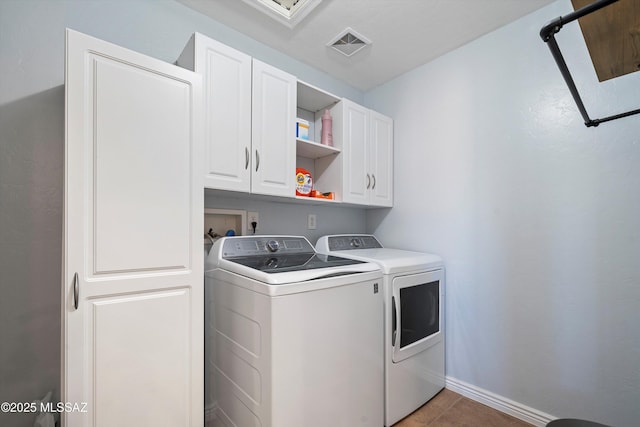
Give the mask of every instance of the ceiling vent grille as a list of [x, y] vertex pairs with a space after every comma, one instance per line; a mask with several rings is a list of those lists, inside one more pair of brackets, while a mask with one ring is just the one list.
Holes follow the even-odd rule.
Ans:
[[291, 11], [292, 7], [299, 3], [299, 0], [270, 0], [272, 1], [280, 6], [285, 8], [285, 9]]
[[347, 57], [351, 56], [372, 43], [370, 40], [350, 28], [346, 28], [329, 42], [327, 46], [331, 47]]
[[319, 5], [322, 0], [242, 0], [246, 3], [254, 7], [274, 19], [290, 28], [294, 28], [297, 24], [315, 8]]

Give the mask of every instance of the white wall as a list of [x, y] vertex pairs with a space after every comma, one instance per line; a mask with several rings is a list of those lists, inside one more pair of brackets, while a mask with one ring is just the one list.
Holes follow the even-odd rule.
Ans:
[[[367, 214], [368, 228], [389, 245], [442, 254], [447, 266], [446, 339], [446, 375], [557, 417], [585, 418], [621, 427], [637, 426], [640, 418], [640, 156], [640, 115], [586, 129], [546, 45], [538, 35], [541, 25], [572, 10], [570, 0], [561, 0], [365, 94], [365, 104], [395, 118], [395, 207], [390, 211], [372, 211]], [[593, 118], [640, 108], [640, 75], [625, 76], [606, 83], [598, 83], [576, 22], [565, 27], [557, 37]]]
[[[60, 365], [60, 295], [64, 150], [64, 28], [68, 27], [173, 63], [194, 31], [199, 31], [296, 75], [308, 82], [341, 96], [362, 101], [362, 93], [351, 87], [212, 20], [172, 0], [0, 0], [0, 402], [27, 402], [59, 387]], [[290, 213], [286, 205], [266, 204], [264, 208], [265, 229], [282, 232], [288, 219], [296, 222], [298, 216], [306, 216], [304, 208], [296, 208], [297, 216]], [[0, 426], [33, 426], [34, 414], [0, 414]], [[364, 211], [354, 210], [342, 216], [340, 222], [345, 228], [364, 229]], [[318, 217], [318, 227], [332, 214], [321, 211]], [[225, 208], [215, 201], [208, 200], [209, 204]]]

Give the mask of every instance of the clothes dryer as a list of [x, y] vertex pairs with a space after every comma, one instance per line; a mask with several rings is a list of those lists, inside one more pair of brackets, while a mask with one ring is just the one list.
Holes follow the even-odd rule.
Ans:
[[443, 389], [445, 382], [444, 293], [445, 274], [442, 259], [436, 255], [388, 248], [384, 248], [373, 235], [332, 235], [320, 237], [316, 245], [316, 252], [340, 256], [378, 264], [383, 272], [384, 317], [385, 415], [385, 426], [390, 426], [417, 409]]

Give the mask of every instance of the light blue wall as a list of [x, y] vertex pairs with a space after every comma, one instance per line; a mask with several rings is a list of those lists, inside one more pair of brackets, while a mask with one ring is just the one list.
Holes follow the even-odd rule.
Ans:
[[64, 69], [64, 29], [67, 27], [169, 62], [176, 60], [193, 32], [197, 31], [238, 49], [337, 95], [352, 98], [357, 102], [362, 101], [363, 94], [354, 88], [257, 41], [250, 38], [173, 0], [0, 0], [0, 66], [4, 73], [0, 85], [0, 104], [20, 99], [26, 96], [59, 86], [63, 83]]
[[[367, 212], [367, 230], [376, 232], [386, 244], [439, 253], [447, 259], [447, 375], [556, 416], [588, 418], [622, 427], [635, 425], [640, 416], [640, 336], [635, 325], [640, 324], [640, 192], [638, 117], [585, 129], [548, 50], [537, 35], [542, 24], [571, 10], [570, 0], [562, 0], [362, 96], [358, 91], [175, 2], [164, 0], [0, 0], [0, 291], [0, 401], [28, 401], [58, 386], [63, 155], [64, 145], [64, 27], [69, 27], [173, 63], [193, 31], [198, 31], [244, 51], [338, 95], [361, 102], [395, 118], [395, 209]], [[356, 209], [302, 206], [224, 198], [207, 198], [207, 206], [259, 210], [264, 232], [281, 233], [285, 228], [312, 238], [327, 232], [364, 231], [364, 211]], [[598, 84], [576, 26], [567, 26], [558, 37], [589, 108], [595, 117], [639, 107], [640, 77], [633, 75]], [[31, 426], [34, 417], [0, 415], [0, 426]], [[306, 213], [318, 213], [318, 231], [305, 231]]]
[[[205, 206], [212, 208], [235, 209], [258, 212], [259, 216], [259, 224], [257, 234], [277, 234], [300, 235], [305, 236], [314, 245], [319, 237], [329, 234], [366, 233], [366, 215], [365, 210], [351, 207], [341, 207], [323, 204], [289, 203], [267, 201], [260, 198], [237, 198], [205, 195]], [[316, 230], [307, 229], [308, 214], [316, 214]], [[244, 230], [243, 234], [252, 234]], [[223, 233], [224, 231], [215, 230], [216, 232]]]
[[[640, 417], [640, 226], [640, 115], [586, 129], [549, 51], [538, 35], [542, 25], [573, 10], [569, 0], [561, 0], [365, 94], [365, 104], [395, 118], [395, 207], [389, 212], [373, 211], [367, 214], [368, 229], [375, 232], [386, 244], [442, 254], [447, 266], [446, 339], [448, 376], [555, 416], [585, 418], [620, 427], [637, 426]], [[640, 77], [638, 73], [598, 84], [577, 23], [566, 26], [557, 37], [593, 118], [640, 107]]]
[[[59, 388], [60, 364], [60, 299], [64, 146], [64, 28], [68, 27], [146, 54], [171, 62], [175, 61], [193, 32], [198, 31], [248, 53], [337, 95], [361, 101], [363, 94], [353, 88], [171, 0], [0, 0], [0, 401], [27, 402], [42, 396], [49, 390]], [[306, 222], [307, 207], [296, 207], [264, 202], [250, 208], [259, 208], [265, 230], [281, 233], [288, 229], [288, 223], [296, 224], [291, 230], [302, 233], [307, 228], [297, 225], [300, 217]], [[348, 210], [337, 219], [335, 212], [324, 209], [317, 210], [319, 228], [331, 223], [340, 224], [339, 231], [351, 229], [364, 230], [365, 213], [361, 210]], [[34, 414], [0, 414], [0, 426], [33, 426]], [[207, 199], [208, 205], [216, 207], [236, 207], [235, 202]]]

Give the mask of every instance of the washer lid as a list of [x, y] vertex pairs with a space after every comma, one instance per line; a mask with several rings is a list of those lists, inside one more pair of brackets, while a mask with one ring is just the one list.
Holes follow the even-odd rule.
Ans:
[[332, 255], [316, 254], [311, 245], [304, 237], [292, 236], [247, 236], [245, 237], [226, 237], [216, 241], [209, 254], [207, 265], [208, 269], [220, 268], [268, 284], [276, 285], [307, 281], [330, 277], [347, 275], [380, 270], [376, 264]]
[[292, 254], [256, 256], [246, 256], [242, 257], [224, 258], [227, 260], [253, 269], [272, 274], [277, 273], [325, 268], [333, 268], [343, 266], [347, 266], [365, 263], [361, 261], [329, 255], [310, 253]]

